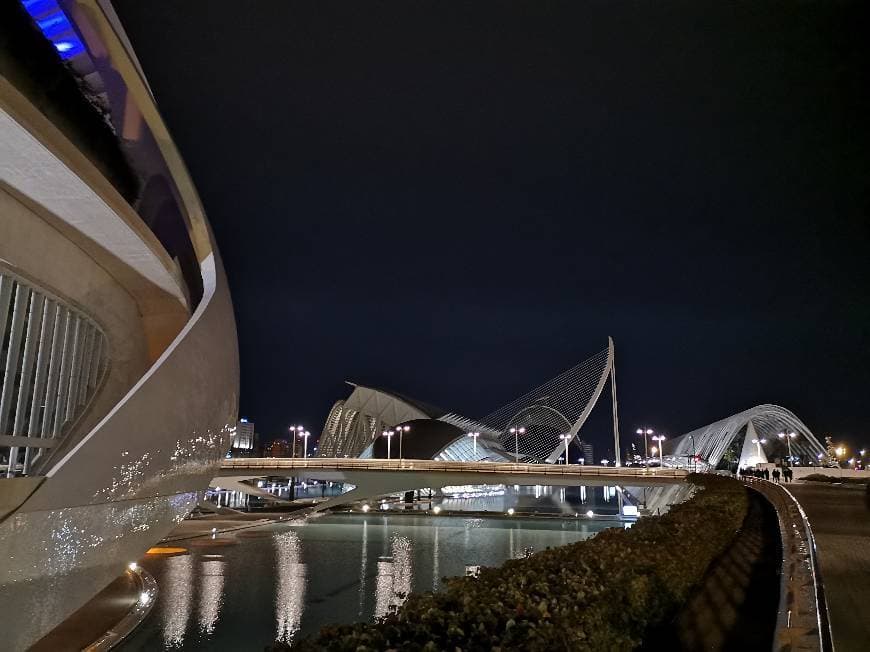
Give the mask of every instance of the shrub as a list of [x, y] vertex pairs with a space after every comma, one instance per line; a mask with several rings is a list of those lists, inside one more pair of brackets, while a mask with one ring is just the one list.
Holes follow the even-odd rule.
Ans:
[[370, 650], [460, 650], [464, 651], [503, 650], [629, 650], [639, 645], [646, 630], [672, 617], [711, 562], [728, 546], [745, 518], [747, 507], [746, 490], [735, 480], [707, 475], [690, 478], [702, 488], [687, 502], [675, 506], [665, 515], [642, 518], [630, 529], [605, 529], [594, 538], [505, 562], [501, 567], [482, 569], [478, 577], [449, 578], [441, 591], [411, 594], [399, 610], [372, 623], [326, 626], [317, 635], [295, 643], [291, 649], [364, 652]]
[[831, 483], [854, 484], [861, 485], [870, 483], [870, 478], [844, 477], [814, 473], [801, 478], [806, 481], [821, 482]]

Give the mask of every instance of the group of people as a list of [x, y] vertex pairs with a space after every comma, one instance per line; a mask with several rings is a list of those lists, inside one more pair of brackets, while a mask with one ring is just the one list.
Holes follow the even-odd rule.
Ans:
[[781, 470], [775, 466], [772, 471], [767, 468], [762, 469], [758, 468], [741, 468], [737, 471], [741, 479], [745, 479], [751, 477], [768, 480], [772, 479], [775, 483], [779, 483], [781, 479], [787, 483], [791, 482], [794, 473], [790, 467], [783, 467]]

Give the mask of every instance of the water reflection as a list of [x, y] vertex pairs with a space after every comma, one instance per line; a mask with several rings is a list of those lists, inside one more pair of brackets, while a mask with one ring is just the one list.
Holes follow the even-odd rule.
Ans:
[[433, 556], [432, 591], [437, 590], [440, 582], [439, 569], [439, 527], [435, 526], [434, 528], [433, 545]]
[[[443, 511], [468, 511], [505, 513], [511, 508], [517, 512], [570, 515], [574, 512], [584, 513], [590, 509], [599, 514], [617, 514], [618, 508], [613, 499], [617, 494], [617, 488], [613, 486], [602, 486], [588, 487], [583, 485], [564, 487], [557, 487], [542, 485], [523, 486], [519, 485], [511, 485], [504, 488], [502, 495], [465, 497], [452, 496], [434, 497], [431, 504], [436, 505]], [[421, 504], [421, 509], [429, 509], [429, 502]]]
[[364, 521], [362, 525], [362, 548], [359, 581], [360, 586], [359, 591], [359, 603], [358, 616], [362, 616], [364, 610], [366, 593], [365, 589], [366, 585], [367, 559], [368, 529], [368, 522]]
[[412, 545], [410, 539], [403, 536], [393, 535], [390, 546], [392, 557], [381, 557], [378, 562], [378, 572], [376, 582], [376, 602], [374, 612], [374, 617], [380, 617], [398, 608], [404, 601], [410, 592], [413, 574], [412, 565]]
[[177, 648], [182, 646], [187, 627], [193, 600], [193, 578], [194, 566], [193, 559], [189, 554], [170, 558], [166, 562], [168, 569], [165, 579], [160, 583], [160, 600], [163, 606], [163, 635], [164, 643], [167, 648]]
[[290, 642], [300, 627], [305, 602], [306, 584], [306, 566], [301, 561], [301, 545], [298, 534], [292, 530], [275, 535], [273, 539], [275, 552], [277, 580], [276, 595], [276, 615], [277, 629], [276, 640], [286, 643]]
[[209, 635], [213, 633], [215, 625], [218, 619], [223, 600], [224, 582], [224, 570], [225, 562], [221, 560], [209, 559], [203, 559], [200, 571], [201, 575], [199, 601], [199, 627], [204, 634]]
[[[277, 639], [289, 643], [330, 623], [365, 621], [384, 615], [401, 605], [410, 591], [439, 590], [442, 576], [463, 576], [467, 567], [497, 566], [507, 559], [522, 557], [527, 548], [535, 551], [584, 539], [607, 527], [619, 526], [618, 521], [583, 518], [557, 519], [550, 518], [454, 516], [444, 515], [433, 517], [410, 511], [400, 515], [387, 513], [329, 515], [300, 524], [273, 524], [226, 537], [238, 540], [239, 545], [221, 547], [219, 556], [211, 546], [191, 546], [191, 555], [143, 560], [161, 588], [152, 615], [121, 648], [126, 652], [178, 649], [218, 651], [265, 648]], [[581, 499], [581, 492], [567, 487], [564, 500]], [[661, 499], [672, 501], [678, 491], [666, 491]], [[654, 499], [652, 490], [648, 493], [651, 506]]]

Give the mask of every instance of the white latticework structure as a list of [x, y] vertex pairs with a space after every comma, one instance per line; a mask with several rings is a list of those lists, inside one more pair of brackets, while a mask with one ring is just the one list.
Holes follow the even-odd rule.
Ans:
[[615, 384], [613, 340], [609, 338], [606, 348], [485, 417], [480, 421], [501, 432], [500, 440], [505, 449], [517, 458], [552, 463], [558, 460], [565, 447], [564, 435], [568, 437], [569, 442], [574, 439], [595, 406], [610, 377], [613, 401], [613, 419], [615, 446], [619, 463], [618, 424]]
[[[727, 450], [732, 446], [738, 437], [743, 436], [744, 440], [738, 465], [748, 466], [767, 459], [767, 453], [777, 449], [780, 457], [785, 457], [789, 447], [784, 437], [791, 439], [791, 451], [794, 456], [813, 461], [826, 450], [807, 426], [793, 413], [785, 408], [770, 404], [757, 406], [685, 434], [665, 444], [666, 464], [684, 466], [693, 456], [699, 459], [699, 468], [716, 468]], [[760, 456], [753, 451], [760, 451]], [[795, 436], [789, 437], [792, 432]]]

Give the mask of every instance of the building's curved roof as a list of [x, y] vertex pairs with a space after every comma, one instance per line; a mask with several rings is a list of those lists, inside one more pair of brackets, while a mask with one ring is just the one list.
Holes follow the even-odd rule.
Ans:
[[363, 385], [350, 381], [346, 382], [353, 387], [362, 387], [390, 396], [415, 408], [430, 418], [435, 419], [447, 414], [447, 410], [442, 409], [432, 405], [407, 396], [391, 390], [367, 385]]
[[815, 459], [819, 454], [823, 454], [825, 449], [809, 428], [794, 413], [783, 407], [771, 404], [763, 404], [743, 411], [687, 433], [666, 443], [664, 449], [666, 455], [682, 459], [694, 454], [711, 467], [717, 467], [727, 449], [731, 446], [736, 438], [742, 434], [751, 426], [759, 439], [766, 440], [762, 445], [762, 451], [773, 452], [778, 451], [783, 458], [787, 453], [787, 444], [780, 442], [779, 433], [795, 432], [796, 436], [792, 443], [792, 450], [795, 455]]

